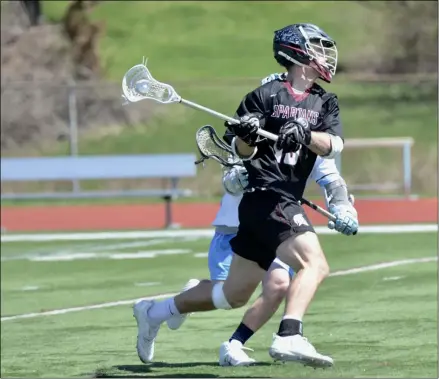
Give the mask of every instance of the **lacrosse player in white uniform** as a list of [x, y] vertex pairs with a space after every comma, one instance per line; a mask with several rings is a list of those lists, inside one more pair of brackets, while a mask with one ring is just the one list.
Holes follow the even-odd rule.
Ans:
[[[259, 329], [274, 315], [285, 296], [294, 271], [287, 265], [276, 257], [262, 282], [263, 289], [262, 293], [251, 307], [247, 310], [242, 321], [230, 339], [221, 345], [219, 355], [219, 365], [224, 366], [245, 366], [253, 364], [255, 360], [249, 357], [244, 350], [244, 345], [258, 329]], [[238, 207], [241, 200], [243, 191], [247, 184], [247, 172], [243, 166], [235, 166], [223, 174], [223, 185], [226, 191], [221, 201], [221, 205], [213, 223], [215, 233], [210, 245], [208, 257], [208, 263], [210, 274], [210, 280], [214, 282], [223, 282], [227, 278], [233, 254], [230, 241], [237, 233], [239, 223], [238, 216]], [[336, 187], [342, 187], [346, 188], [346, 184], [336, 167], [334, 159], [323, 159], [318, 157], [310, 176], [322, 189], [324, 193], [336, 193]], [[351, 206], [339, 205], [332, 200], [329, 209], [332, 214], [338, 215], [336, 222], [329, 221], [328, 227], [346, 235], [351, 235], [358, 230], [357, 212], [353, 206], [353, 197], [351, 197]], [[137, 346], [139, 357], [143, 362], [152, 361], [154, 352], [154, 339], [142, 339]], [[169, 318], [166, 323], [170, 329], [178, 329], [186, 319], [186, 313]], [[192, 279], [184, 286], [183, 291], [188, 290], [198, 285], [200, 281], [196, 279]], [[273, 74], [262, 80], [262, 84], [282, 77], [285, 74]], [[140, 326], [141, 320], [138, 319], [139, 329], [139, 336], [141, 339]]]

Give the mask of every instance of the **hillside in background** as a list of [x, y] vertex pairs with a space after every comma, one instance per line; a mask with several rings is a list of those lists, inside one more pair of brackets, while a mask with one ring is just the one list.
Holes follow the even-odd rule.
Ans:
[[[139, 63], [144, 55], [149, 58], [151, 67], [158, 76], [173, 80], [223, 78], [245, 78], [258, 77], [279, 68], [272, 58], [271, 46], [273, 31], [288, 24], [299, 22], [310, 22], [319, 25], [337, 41], [341, 66], [350, 71], [361, 71], [394, 73], [409, 72], [436, 72], [437, 42], [437, 3], [425, 1], [401, 1], [394, 5], [387, 2], [351, 1], [347, 2], [325, 1], [200, 1], [97, 1], [90, 13], [91, 19], [105, 23], [105, 31], [100, 46], [101, 59], [108, 78], [119, 81], [128, 66]], [[61, 20], [66, 10], [68, 1], [44, 1], [43, 11], [49, 21], [57, 22]], [[417, 67], [406, 61], [404, 66], [397, 63], [404, 59], [404, 54], [412, 54], [411, 59]], [[422, 60], [415, 56], [422, 47]], [[409, 53], [404, 49], [406, 44], [410, 45]]]
[[[427, 73], [430, 69], [430, 60], [408, 67], [401, 65], [401, 43], [395, 44], [396, 35], [392, 25], [401, 21], [400, 16], [381, 7], [380, 2], [319, 2], [181, 2], [126, 1], [122, 2], [98, 2], [89, 12], [90, 19], [104, 24], [102, 35], [96, 45], [102, 70], [99, 82], [87, 83], [93, 89], [94, 99], [90, 100], [90, 91], [82, 82], [78, 82], [79, 126], [80, 131], [79, 154], [182, 152], [196, 151], [193, 137], [195, 130], [208, 122], [221, 131], [222, 124], [209, 116], [178, 105], [161, 106], [145, 102], [111, 113], [120, 104], [118, 90], [123, 74], [133, 65], [141, 62], [143, 56], [148, 57], [148, 65], [156, 79], [172, 84], [182, 96], [231, 115], [244, 94], [256, 87], [261, 78], [280, 69], [272, 57], [271, 44], [273, 31], [290, 23], [305, 21], [318, 24], [338, 41], [340, 69], [333, 84], [323, 86], [339, 95], [346, 138], [363, 137], [411, 136], [415, 138], [414, 157], [415, 192], [435, 193], [437, 170], [437, 76], [410, 76], [410, 80], [393, 78], [390, 73]], [[347, 162], [344, 166], [344, 176], [353, 181], [383, 181], [400, 178], [400, 151], [391, 152], [377, 149], [358, 154], [346, 152]], [[56, 143], [42, 144], [40, 140], [34, 140], [21, 148], [47, 155], [68, 153], [68, 143], [59, 139]], [[68, 5], [67, 1], [44, 1], [43, 10], [47, 23], [59, 23], [65, 14]], [[429, 14], [427, 2], [414, 1], [409, 4], [413, 18], [423, 17], [423, 28], [431, 28], [426, 18]], [[215, 168], [208, 168], [198, 179], [197, 188], [201, 193], [211, 194], [211, 177], [219, 171]], [[406, 32], [412, 40], [412, 45], [420, 49], [416, 32], [412, 37], [408, 28]], [[64, 109], [65, 134], [68, 130], [68, 113]], [[101, 109], [107, 109], [104, 117], [95, 117]], [[14, 145], [13, 155], [20, 154], [20, 146]], [[421, 31], [430, 35], [435, 30], [426, 29]], [[429, 48], [428, 54], [437, 54], [437, 50]], [[90, 101], [96, 111], [90, 111]], [[134, 118], [131, 112], [140, 114]]]

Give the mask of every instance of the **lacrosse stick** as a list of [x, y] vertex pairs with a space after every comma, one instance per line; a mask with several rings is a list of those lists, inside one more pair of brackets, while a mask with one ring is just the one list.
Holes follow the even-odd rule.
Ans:
[[199, 164], [210, 158], [226, 167], [232, 167], [236, 165], [243, 165], [242, 161], [240, 158], [233, 154], [231, 147], [224, 143], [216, 133], [215, 129], [211, 125], [207, 125], [200, 128], [196, 133], [196, 143], [201, 156], [201, 158], [194, 163]]
[[[221, 140], [212, 126], [207, 125], [200, 128], [196, 133], [196, 141], [198, 149], [202, 157], [194, 164], [198, 164], [210, 158], [216, 161], [226, 167], [231, 167], [235, 165], [243, 165], [242, 161], [234, 155], [230, 147]], [[300, 202], [308, 206], [330, 220], [336, 222], [336, 217], [321, 207], [306, 199], [302, 198]]]
[[[137, 102], [142, 100], [151, 99], [163, 104], [179, 103], [195, 109], [203, 111], [223, 120], [235, 124], [239, 122], [235, 119], [223, 114], [185, 99], [178, 95], [174, 88], [168, 84], [162, 83], [154, 79], [144, 63], [136, 65], [127, 71], [123, 78], [122, 87], [124, 98], [129, 102]], [[278, 139], [277, 135], [258, 128], [257, 134], [274, 141]]]
[[306, 205], [324, 216], [330, 220], [334, 222], [335, 222], [337, 218], [332, 214], [316, 204], [310, 201], [305, 198], [302, 198], [300, 202]]

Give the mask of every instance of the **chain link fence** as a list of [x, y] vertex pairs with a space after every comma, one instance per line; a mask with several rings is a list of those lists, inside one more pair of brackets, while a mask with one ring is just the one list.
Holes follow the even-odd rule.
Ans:
[[47, 147], [59, 141], [69, 140], [70, 153], [74, 155], [78, 153], [78, 132], [105, 126], [109, 128], [113, 126], [121, 127], [134, 124], [145, 123], [151, 115], [153, 107], [150, 103], [144, 103], [140, 106], [132, 105], [128, 109], [122, 105], [120, 85], [101, 83], [76, 83], [72, 81], [65, 83], [35, 82], [36, 81], [8, 82], [2, 79], [1, 90], [1, 118], [2, 132], [1, 137], [2, 155], [16, 155], [15, 153], [30, 155], [49, 150]]
[[[86, 82], [63, 81], [59, 82], [45, 81], [12, 81], [2, 78], [1, 89], [1, 138], [2, 156], [74, 155], [96, 153], [88, 146], [84, 147], [92, 136], [97, 142], [110, 135], [114, 136], [113, 141], [123, 135], [122, 131], [142, 125], [151, 133], [157, 133], [156, 120], [149, 122], [163, 111], [168, 113], [164, 119], [169, 120], [169, 108], [148, 101], [122, 106], [120, 83]], [[402, 182], [403, 176], [401, 169], [401, 150], [368, 149], [363, 151], [345, 151], [344, 160], [348, 162], [369, 162], [359, 168], [348, 164], [343, 166], [343, 174], [350, 183], [362, 184], [369, 181], [383, 183]], [[156, 187], [162, 188], [168, 185], [165, 181], [143, 181], [139, 180], [115, 181], [105, 183], [99, 182], [75, 183], [42, 183], [29, 185], [25, 183], [4, 184], [2, 190], [6, 191], [41, 190], [63, 190], [83, 188], [94, 189], [126, 189]], [[200, 169], [196, 180], [184, 180], [181, 185], [191, 189], [204, 197], [217, 196], [221, 194], [220, 169], [217, 164], [208, 163], [205, 169]], [[189, 151], [196, 152], [195, 144], [187, 147], [188, 141], [171, 148], [167, 147], [167, 137], [162, 138], [153, 146], [133, 140], [133, 135], [129, 135], [130, 141], [121, 140], [122, 146], [113, 154], [120, 154], [160, 152], [167, 153], [173, 151], [178, 152]], [[425, 151], [422, 157], [415, 154], [412, 165], [419, 168], [413, 171], [415, 186], [429, 187], [433, 184], [427, 179], [437, 175], [425, 175], [425, 171], [429, 172], [434, 158], [429, 151]], [[404, 76], [361, 77], [357, 75], [347, 79], [351, 81], [364, 80], [368, 82], [408, 82], [417, 83], [432, 82], [432, 77], [428, 75]], [[213, 79], [195, 85], [207, 93], [215, 93], [215, 88], [227, 86], [231, 91], [232, 85]], [[252, 83], [258, 82], [258, 78], [237, 78], [230, 82], [240, 94], [243, 88]], [[185, 109], [177, 107], [172, 109], [172, 116], [186, 120], [191, 124]], [[194, 89], [194, 83], [181, 81], [171, 83], [186, 93], [188, 88]], [[315, 186], [310, 186], [313, 195], [319, 192]], [[137, 142], [136, 149], [131, 150], [133, 142]], [[192, 132], [185, 129], [185, 138]], [[179, 146], [185, 147], [182, 151], [176, 151]], [[172, 124], [160, 127], [172, 128]], [[109, 148], [108, 153], [114, 153]], [[391, 188], [388, 192], [394, 192]]]

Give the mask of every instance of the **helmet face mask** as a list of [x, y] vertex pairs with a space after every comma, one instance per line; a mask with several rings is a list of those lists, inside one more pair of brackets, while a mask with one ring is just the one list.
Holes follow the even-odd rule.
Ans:
[[[299, 27], [306, 40], [305, 45], [306, 51], [309, 56], [311, 61], [310, 66], [314, 68], [318, 71], [320, 75], [325, 76], [325, 80], [326, 79], [330, 81], [335, 74], [336, 70], [337, 63], [338, 53], [335, 42], [328, 38], [316, 37], [310, 38], [306, 32], [302, 27]], [[317, 68], [312, 66], [317, 66]]]
[[335, 42], [322, 30], [316, 26], [311, 24], [294, 24], [286, 27], [275, 32], [273, 46], [275, 57], [279, 64], [288, 67], [292, 64], [310, 67], [317, 71], [319, 78], [329, 83], [336, 72], [338, 54]]

